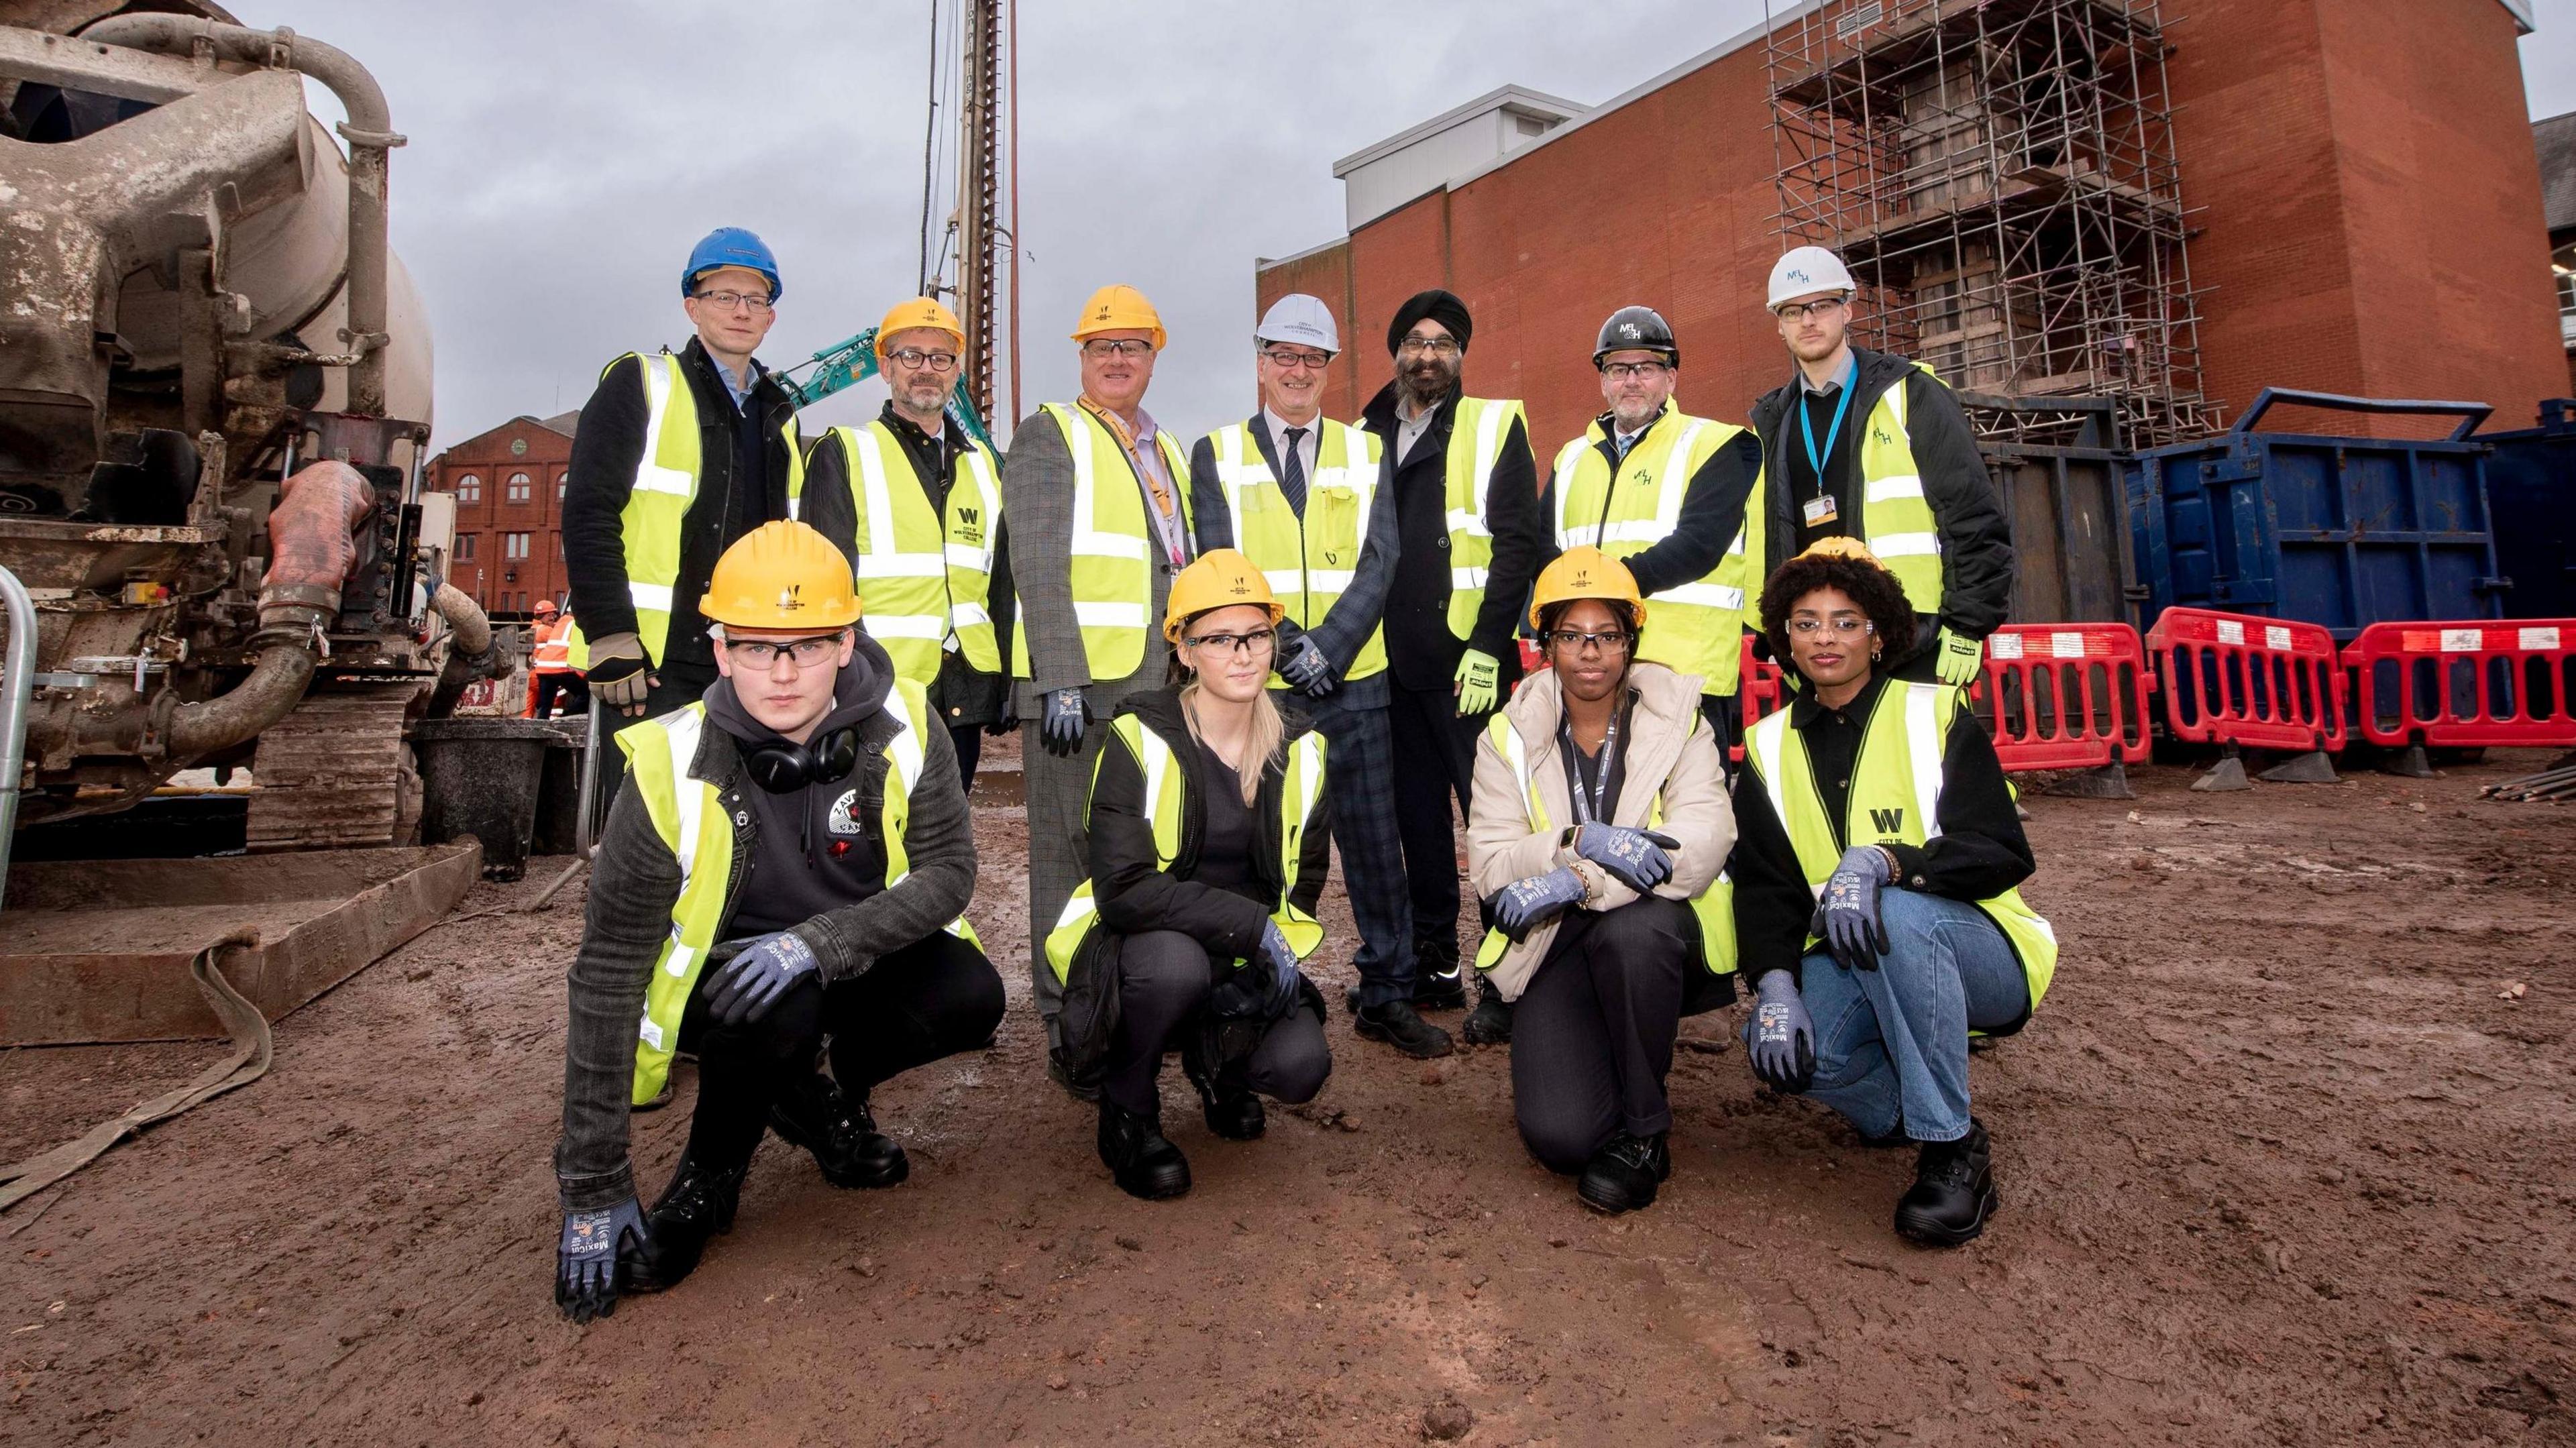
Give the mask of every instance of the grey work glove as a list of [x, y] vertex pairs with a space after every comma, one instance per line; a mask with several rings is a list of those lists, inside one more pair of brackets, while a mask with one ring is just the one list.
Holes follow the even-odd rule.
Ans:
[[1334, 691], [1340, 682], [1337, 671], [1311, 635], [1301, 634], [1289, 656], [1276, 670], [1291, 687], [1310, 697], [1322, 697]]
[[1222, 1019], [1277, 1020], [1295, 1007], [1302, 982], [1295, 953], [1275, 920], [1267, 922], [1255, 953], [1222, 974], [1210, 993], [1208, 1010]]
[[1261, 949], [1264, 964], [1270, 975], [1264, 1010], [1267, 1019], [1276, 1020], [1287, 1015], [1296, 1005], [1302, 984], [1297, 957], [1276, 920], [1266, 923]]
[[560, 1310], [573, 1322], [583, 1323], [613, 1315], [620, 1289], [618, 1266], [621, 1255], [640, 1253], [649, 1245], [650, 1233], [638, 1200], [631, 1195], [607, 1209], [564, 1212], [559, 1248], [555, 1299]]
[[1494, 924], [1515, 942], [1525, 939], [1531, 929], [1586, 898], [1587, 891], [1581, 879], [1570, 867], [1560, 867], [1546, 874], [1517, 880], [1499, 891], [1491, 905]]
[[755, 939], [714, 969], [705, 987], [711, 1012], [721, 1024], [732, 1026], [761, 1019], [794, 984], [819, 972], [819, 961], [804, 940], [788, 931]]
[[1757, 1008], [1747, 1027], [1749, 1061], [1758, 1079], [1782, 1092], [1803, 1093], [1812, 1082], [1816, 1060], [1813, 1022], [1790, 971], [1780, 968], [1766, 973], [1757, 986]]
[[1890, 949], [1879, 907], [1879, 891], [1891, 876], [1887, 854], [1876, 846], [1861, 845], [1849, 848], [1828, 880], [1808, 931], [1822, 939], [1838, 965], [1846, 969], [1877, 970], [1879, 957]]
[[1047, 752], [1058, 757], [1071, 757], [1080, 750], [1090, 712], [1082, 690], [1075, 688], [1050, 690], [1043, 695], [1040, 728], [1041, 743]]
[[1672, 862], [1666, 851], [1680, 848], [1680, 841], [1659, 832], [1597, 823], [1580, 825], [1574, 844], [1578, 855], [1601, 866], [1608, 874], [1639, 894], [1646, 894], [1672, 877]]
[[606, 706], [630, 717], [639, 717], [644, 713], [649, 688], [659, 681], [652, 673], [640, 637], [632, 631], [607, 635], [589, 642], [590, 665], [583, 676], [592, 692]]

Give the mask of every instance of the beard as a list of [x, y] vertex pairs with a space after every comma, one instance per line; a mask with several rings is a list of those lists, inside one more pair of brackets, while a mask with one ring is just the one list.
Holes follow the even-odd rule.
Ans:
[[1424, 359], [1407, 366], [1402, 374], [1402, 382], [1406, 392], [1418, 406], [1428, 406], [1443, 399], [1457, 387], [1460, 371], [1458, 364], [1442, 359]]

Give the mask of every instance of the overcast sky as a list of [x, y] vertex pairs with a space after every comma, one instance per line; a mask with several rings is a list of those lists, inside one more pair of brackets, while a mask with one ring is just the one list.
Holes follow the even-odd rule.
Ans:
[[[676, 281], [689, 246], [712, 225], [748, 225], [780, 253], [786, 291], [763, 361], [783, 366], [869, 326], [917, 285], [929, 6], [926, 0], [771, 0], [726, 4], [657, 0], [229, 0], [245, 24], [291, 27], [349, 50], [375, 71], [409, 145], [393, 155], [393, 240], [429, 302], [438, 359], [437, 446], [446, 446], [523, 412], [542, 416], [581, 405], [602, 365], [618, 352], [686, 340]], [[1173, 334], [1147, 405], [1173, 428], [1195, 432], [1246, 409], [1255, 256], [1284, 256], [1341, 235], [1344, 203], [1331, 161], [1507, 82], [1596, 104], [1761, 21], [1764, 0], [1434, 0], [1402, 6], [1318, 0], [1295, 6], [1239, 0], [1029, 0], [1020, 27], [1023, 385], [1033, 401], [1072, 394], [1071, 316], [1096, 284], [1124, 279], [1148, 291]], [[2537, 0], [2538, 33], [2520, 43], [2532, 115], [2576, 110], [2576, 0]], [[882, 394], [873, 383], [807, 412], [809, 429], [872, 414]]]

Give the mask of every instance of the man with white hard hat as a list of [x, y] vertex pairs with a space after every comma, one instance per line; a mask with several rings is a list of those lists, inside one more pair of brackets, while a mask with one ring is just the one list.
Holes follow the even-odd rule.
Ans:
[[1375, 434], [1323, 416], [1327, 371], [1340, 349], [1337, 320], [1323, 300], [1291, 293], [1271, 305], [1254, 332], [1256, 371], [1262, 406], [1251, 418], [1216, 429], [1191, 450], [1191, 483], [1197, 549], [1238, 548], [1262, 570], [1285, 613], [1277, 626], [1275, 689], [1293, 690], [1329, 744], [1333, 832], [1361, 943], [1355, 962], [1365, 994], [1374, 984], [1381, 1016], [1398, 1015], [1385, 1038], [1416, 1055], [1446, 1053], [1447, 1038], [1415, 1015], [1411, 908], [1401, 839], [1391, 807], [1396, 780], [1382, 616], [1398, 549], [1395, 509], [1380, 502], [1381, 444]]
[[1956, 398], [1925, 363], [1852, 345], [1847, 336], [1855, 283], [1841, 259], [1825, 248], [1803, 245], [1780, 257], [1769, 277], [1768, 304], [1795, 365], [1791, 380], [1756, 403], [1751, 422], [1765, 441], [1770, 500], [1764, 576], [1827, 536], [1858, 538], [1898, 578], [1919, 618], [1918, 645], [1905, 658], [1887, 660], [1891, 676], [1920, 682], [1971, 683], [1981, 667], [1984, 639], [2006, 619], [2017, 567], [2008, 525], [1969, 424]]

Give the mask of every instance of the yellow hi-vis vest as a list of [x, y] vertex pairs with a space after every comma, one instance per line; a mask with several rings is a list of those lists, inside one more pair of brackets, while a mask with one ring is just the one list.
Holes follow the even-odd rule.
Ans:
[[[678, 581], [684, 520], [696, 496], [703, 473], [698, 408], [679, 355], [667, 351], [653, 356], [629, 352], [611, 362], [605, 372], [631, 357], [637, 360], [647, 408], [643, 446], [630, 493], [620, 518], [627, 586], [648, 664], [658, 664], [665, 654], [675, 586]], [[789, 517], [796, 517], [804, 482], [803, 456], [792, 417], [782, 427], [788, 461]], [[571, 667], [585, 672], [591, 664], [587, 640], [577, 620], [568, 638]]]
[[[1940, 833], [1938, 807], [1944, 783], [1944, 752], [1964, 691], [1941, 684], [1892, 682], [1884, 686], [1865, 727], [1849, 790], [1842, 839], [1850, 844], [1900, 844], [1919, 847]], [[1827, 815], [1801, 734], [1789, 726], [1790, 711], [1784, 708], [1762, 719], [1746, 733], [1746, 761], [1787, 833], [1809, 885], [1819, 897], [1846, 849]], [[2030, 1005], [2035, 1009], [2053, 977], [2059, 951], [2051, 925], [2024, 902], [2016, 887], [1975, 903], [1998, 925], [2013, 946], [2025, 973]], [[1804, 947], [1813, 950], [1818, 940], [1810, 936]]]
[[[1615, 472], [1598, 445], [1606, 436], [1598, 422], [1559, 451], [1554, 468], [1554, 531], [1559, 550], [1592, 544], [1615, 558], [1637, 554], [1672, 535], [1692, 478], [1706, 460], [1744, 431], [1740, 426], [1690, 416], [1670, 407], [1633, 445]], [[1745, 522], [1716, 567], [1702, 579], [1648, 596], [1647, 622], [1636, 657], [1701, 677], [1704, 694], [1736, 694], [1748, 600], [1759, 588], [1753, 571], [1764, 547], [1762, 483], [1758, 475], [1746, 507]]]
[[[716, 785], [690, 774], [705, 730], [703, 702], [685, 707], [615, 734], [656, 832], [679, 864], [682, 885], [672, 913], [671, 931], [656, 961], [640, 1026], [631, 1101], [647, 1103], [660, 1093], [678, 1044], [681, 1021], [709, 950], [728, 918], [733, 882], [736, 818], [724, 808]], [[898, 730], [887, 743], [881, 820], [885, 863], [884, 888], [891, 889], [908, 874], [909, 795], [919, 781], [930, 714], [923, 688], [899, 678], [892, 689]], [[950, 934], [982, 947], [963, 915], [943, 928]]]
[[[1291, 506], [1245, 423], [1223, 426], [1210, 436], [1218, 479], [1232, 515], [1236, 545], [1263, 572], [1274, 595], [1301, 629], [1318, 627], [1352, 581], [1369, 530], [1378, 480], [1381, 445], [1375, 435], [1345, 423], [1319, 418], [1314, 426], [1321, 428], [1314, 476], [1309, 479], [1303, 517]], [[1353, 681], [1382, 672], [1386, 665], [1382, 628], [1375, 628], [1342, 677]], [[1286, 688], [1285, 682], [1274, 675], [1270, 687]]]
[[1002, 513], [998, 461], [984, 444], [974, 441], [954, 458], [944, 515], [933, 510], [929, 488], [918, 482], [910, 455], [881, 419], [856, 429], [838, 425], [827, 432], [823, 445], [842, 448], [856, 519], [854, 576], [863, 607], [862, 628], [885, 647], [899, 675], [926, 686], [935, 682], [951, 637], [968, 665], [981, 673], [998, 673], [1001, 666], [988, 606], [996, 536]]
[[[1724, 869], [1689, 904], [1699, 924], [1704, 962], [1712, 973], [1727, 974], [1737, 970], [1738, 956], [1732, 906], [1732, 881]], [[1486, 727], [1490, 738], [1512, 768], [1525, 804], [1527, 829], [1533, 834], [1544, 834], [1558, 827], [1551, 824], [1533, 773], [1533, 762], [1518, 732], [1502, 712], [1497, 710]], [[1477, 951], [1477, 968], [1491, 970], [1512, 943], [1500, 929], [1490, 929]], [[1665, 815], [1660, 789], [1649, 803], [1648, 828], [1661, 823]], [[1694, 714], [1691, 725], [1694, 733], [1709, 726]]]
[[1526, 422], [1521, 401], [1461, 397], [1458, 401], [1445, 457], [1445, 509], [1451, 583], [1446, 622], [1451, 635], [1463, 642], [1471, 638], [1483, 602], [1493, 549], [1486, 503], [1494, 472], [1514, 421]]
[[[1144, 510], [1143, 483], [1117, 437], [1084, 408], [1046, 403], [1041, 410], [1061, 429], [1075, 472], [1069, 552], [1071, 592], [1089, 674], [1095, 680], [1115, 680], [1134, 674], [1144, 661], [1148, 630], [1158, 630], [1162, 620], [1152, 618], [1153, 557], [1162, 544]], [[1188, 463], [1167, 431], [1157, 429], [1156, 438], [1176, 499], [1184, 538], [1192, 527]], [[1014, 678], [1032, 679], [1025, 626], [1014, 630], [1012, 662]]]
[[[1279, 824], [1283, 880], [1279, 903], [1271, 916], [1300, 960], [1311, 954], [1322, 941], [1321, 924], [1295, 904], [1304, 828], [1324, 790], [1325, 742], [1321, 733], [1310, 731], [1290, 744], [1285, 765]], [[1180, 852], [1187, 773], [1169, 744], [1134, 714], [1122, 714], [1113, 721], [1111, 734], [1139, 764], [1151, 815], [1158, 869], [1168, 870]], [[1098, 921], [1092, 883], [1087, 877], [1074, 890], [1045, 942], [1046, 959], [1060, 982], [1067, 979], [1076, 956]], [[1097, 787], [1099, 765], [1096, 759], [1093, 785]]]
[[[1907, 431], [1907, 375], [1896, 380], [1877, 400], [1859, 440], [1858, 464], [1863, 491], [1859, 535], [1903, 587], [1909, 602], [1918, 614], [1939, 614], [1943, 595], [1941, 544], [1936, 518], [1927, 500]], [[1937, 383], [1939, 379], [1929, 366], [1917, 361], [1914, 366]], [[1791, 407], [1801, 406], [1801, 400], [1793, 397]]]

